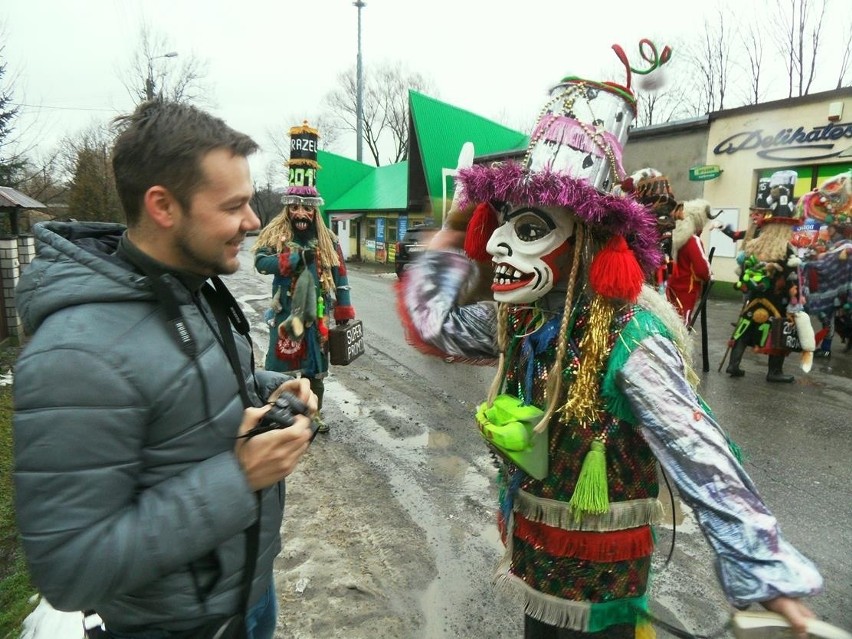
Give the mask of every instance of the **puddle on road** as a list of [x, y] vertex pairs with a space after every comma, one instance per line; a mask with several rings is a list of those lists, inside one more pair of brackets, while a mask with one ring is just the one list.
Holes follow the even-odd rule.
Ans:
[[[330, 376], [326, 381], [326, 396], [349, 421], [352, 433], [372, 443], [360, 450], [368, 462], [377, 467], [386, 475], [396, 500], [424, 531], [434, 559], [437, 575], [421, 596], [421, 608], [426, 622], [421, 635], [429, 637], [450, 636], [452, 628], [463, 624], [464, 609], [460, 609], [459, 602], [466, 600], [471, 592], [471, 566], [459, 558], [488, 556], [496, 561], [503, 552], [496, 526], [490, 522], [479, 530], [473, 529], [467, 517], [449, 512], [454, 508], [443, 508], [419, 481], [423, 473], [448, 481], [457, 495], [464, 496], [490, 508], [489, 479], [483, 471], [490, 462], [484, 453], [479, 467], [449, 452], [454, 442], [451, 435], [426, 429], [421, 433], [402, 438], [390, 434], [372, 418], [370, 410], [365, 409], [360, 398]], [[407, 419], [408, 414], [384, 404], [381, 412], [394, 418]], [[469, 553], [472, 544], [488, 547], [486, 553]]]

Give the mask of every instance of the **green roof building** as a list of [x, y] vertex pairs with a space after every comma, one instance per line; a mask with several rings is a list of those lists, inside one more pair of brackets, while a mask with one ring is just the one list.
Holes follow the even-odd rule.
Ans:
[[440, 225], [445, 205], [452, 197], [453, 189], [452, 179], [463, 145], [471, 141], [478, 156], [525, 149], [528, 143], [528, 136], [482, 117], [414, 91], [409, 91], [409, 120], [410, 140], [408, 160], [398, 164], [376, 167], [320, 150], [317, 158], [321, 168], [317, 177], [317, 187], [325, 200], [324, 213], [332, 228], [341, 238], [342, 248], [347, 259], [392, 262], [395, 255], [395, 243], [401, 240], [408, 226], [424, 222]]

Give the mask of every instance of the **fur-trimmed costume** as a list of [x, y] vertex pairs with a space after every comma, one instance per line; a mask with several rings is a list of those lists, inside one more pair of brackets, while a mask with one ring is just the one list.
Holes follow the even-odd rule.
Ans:
[[622, 185], [617, 185], [613, 190], [614, 194], [622, 192], [630, 195], [640, 203], [649, 208], [655, 217], [660, 240], [660, 247], [663, 257], [663, 261], [654, 274], [651, 282], [660, 292], [664, 292], [674, 265], [672, 261], [673, 233], [676, 226], [675, 217], [681, 206], [674, 197], [669, 180], [659, 171], [653, 168], [647, 167], [634, 172]]
[[667, 297], [687, 325], [690, 321], [692, 313], [701, 295], [704, 286], [711, 278], [710, 264], [705, 253], [701, 235], [709, 217], [710, 204], [704, 200], [691, 200], [683, 203], [683, 218], [677, 221], [672, 238], [672, 260], [674, 265], [666, 287]]

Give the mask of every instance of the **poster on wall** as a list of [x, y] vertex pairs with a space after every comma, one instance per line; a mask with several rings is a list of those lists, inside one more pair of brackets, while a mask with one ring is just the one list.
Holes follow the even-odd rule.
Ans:
[[727, 257], [731, 258], [736, 257], [738, 248], [737, 243], [722, 233], [720, 229], [730, 225], [732, 229], [737, 230], [739, 225], [739, 208], [715, 208], [711, 209], [713, 214], [719, 213], [713, 221], [712, 229], [709, 235], [707, 252], [715, 248], [714, 257]]

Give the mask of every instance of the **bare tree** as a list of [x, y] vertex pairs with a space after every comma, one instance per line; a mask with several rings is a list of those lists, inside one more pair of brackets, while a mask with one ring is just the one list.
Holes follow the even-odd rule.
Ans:
[[140, 30], [139, 43], [128, 66], [121, 74], [122, 82], [135, 104], [156, 97], [178, 102], [191, 102], [206, 105], [210, 104], [210, 92], [204, 81], [207, 74], [207, 62], [199, 59], [193, 54], [176, 51], [168, 39], [162, 34], [155, 33], [148, 25], [143, 25]]
[[843, 50], [840, 60], [840, 64], [837, 83], [835, 88], [839, 89], [845, 86], [852, 85], [852, 79], [846, 77], [850, 67], [850, 56], [852, 56], [852, 21], [848, 21], [842, 41], [844, 43]]
[[689, 102], [684, 99], [682, 88], [675, 85], [668, 85], [652, 91], [638, 91], [637, 96], [637, 113], [636, 126], [642, 127], [665, 123], [694, 115], [688, 107]]
[[698, 105], [697, 115], [723, 109], [730, 79], [732, 67], [732, 34], [726, 22], [724, 9], [718, 8], [713, 22], [705, 18], [703, 31], [695, 41], [687, 45], [685, 54], [691, 68], [689, 76], [693, 79]]
[[61, 203], [65, 201], [69, 189], [68, 182], [62, 178], [62, 171], [61, 166], [62, 160], [61, 147], [57, 147], [45, 156], [33, 157], [28, 158], [20, 172], [20, 177], [15, 188], [36, 200], [48, 205]]
[[[409, 73], [398, 63], [385, 63], [373, 69], [364, 68], [363, 105], [363, 138], [376, 166], [381, 165], [382, 149], [390, 148], [390, 163], [396, 163], [408, 158], [409, 138], [408, 91], [433, 92], [431, 85], [420, 73]], [[338, 86], [326, 96], [325, 101], [338, 123], [339, 128], [345, 131], [357, 132], [356, 108], [357, 88], [356, 71], [354, 67], [338, 76]]]
[[748, 78], [748, 91], [746, 95], [746, 104], [757, 104], [761, 101], [762, 93], [761, 87], [764, 45], [761, 33], [752, 21], [747, 21], [747, 29], [740, 29], [740, 37], [743, 47], [745, 60], [747, 65], [744, 69], [746, 78]]
[[776, 10], [772, 17], [772, 21], [777, 28], [773, 32], [778, 34], [776, 38], [776, 46], [784, 58], [788, 79], [788, 97], [801, 96], [809, 94], [816, 70], [820, 49], [822, 29], [827, 7], [827, 0], [777, 0]]

